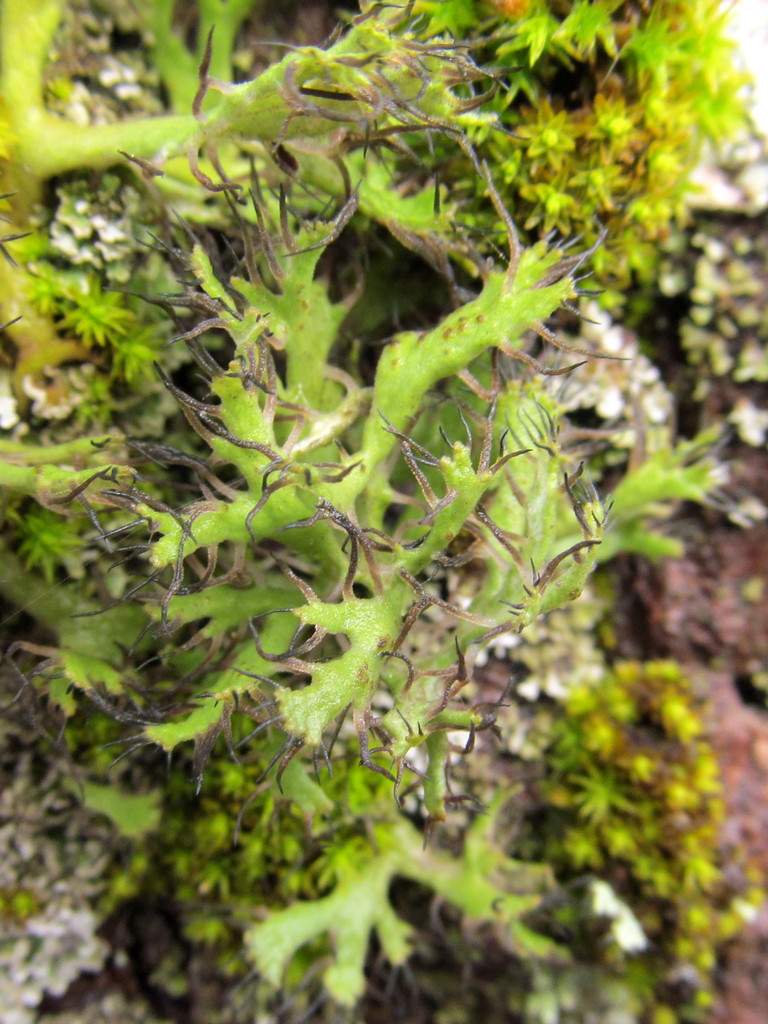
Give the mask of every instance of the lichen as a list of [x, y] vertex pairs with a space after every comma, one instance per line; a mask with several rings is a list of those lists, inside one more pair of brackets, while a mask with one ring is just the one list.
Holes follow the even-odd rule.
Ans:
[[[101, 970], [109, 949], [97, 933], [101, 923], [97, 904], [106, 887], [105, 870], [110, 858], [107, 848], [95, 837], [91, 838], [57, 767], [49, 767], [41, 778], [32, 752], [19, 752], [16, 743], [5, 746], [8, 753], [3, 763], [4, 786], [0, 799], [0, 880], [0, 915], [3, 937], [0, 941], [0, 989], [4, 1020], [11, 1024], [35, 1024], [38, 1006], [46, 995], [60, 996], [81, 973]], [[1, 725], [4, 742], [12, 736], [10, 726]], [[16, 751], [13, 765], [9, 762], [10, 751]]]
[[54, 216], [47, 228], [52, 260], [61, 257], [69, 266], [86, 266], [107, 277], [112, 285], [124, 287], [136, 271], [140, 232], [139, 225], [147, 220], [146, 205], [136, 188], [123, 182], [114, 173], [102, 176], [98, 191], [94, 192], [90, 184], [84, 180], [62, 183], [57, 190], [58, 203]]
[[[98, 912], [78, 896], [78, 865], [69, 864], [85, 962], [98, 963], [97, 916], [139, 896], [173, 900], [189, 942], [227, 963], [233, 977], [260, 970], [272, 1012], [281, 986], [294, 1016], [311, 1015], [329, 995], [349, 1008], [365, 993], [371, 936], [394, 971], [419, 965], [409, 943], [428, 929], [410, 905], [441, 901], [454, 934], [492, 935], [517, 977], [504, 1012], [534, 1020], [635, 1020], [708, 999], [716, 944], [738, 927], [755, 893], [729, 891], [717, 848], [719, 793], [696, 694], [676, 665], [618, 663], [612, 616], [590, 582], [593, 565], [619, 552], [657, 558], [681, 551], [667, 518], [681, 500], [727, 505], [719, 423], [681, 440], [655, 336], [613, 323], [581, 279], [589, 259], [604, 283], [651, 278], [664, 238], [670, 238], [661, 280], [670, 295], [689, 286], [684, 243], [669, 228], [685, 212], [686, 176], [704, 136], [718, 137], [740, 121], [718, 7], [705, 0], [656, 4], [418, 3], [405, 11], [371, 3], [324, 46], [288, 47], [252, 79], [231, 83], [248, 2], [202, 5], [194, 53], [174, 26], [174, 4], [126, 5], [66, 5], [64, 23], [27, 17], [20, 0], [4, 0], [5, 27], [28, 79], [4, 59], [0, 81], [13, 101], [0, 111], [0, 156], [10, 192], [0, 287], [15, 370], [17, 436], [1, 449], [0, 478], [11, 490], [3, 575], [22, 581], [35, 628], [11, 649], [24, 694], [36, 694], [34, 722], [50, 713], [83, 777], [80, 798], [135, 842], [127, 868], [92, 848]], [[726, 372], [750, 388], [765, 380], [760, 244], [718, 245], [712, 230], [702, 233], [689, 346], [700, 382]], [[46, 911], [38, 890], [13, 882], [0, 895], [18, 928]], [[78, 968], [65, 945], [65, 912], [41, 925], [67, 965], [50, 991], [59, 991]], [[728, 414], [747, 438], [763, 432], [752, 390]], [[519, 242], [551, 228], [586, 234], [583, 253], [558, 240]], [[128, 794], [107, 767], [116, 758], [139, 786]], [[467, 1018], [454, 994], [438, 1011], [446, 1021]], [[152, 389], [146, 371], [157, 357], [163, 378]], [[171, 228], [164, 200], [186, 216]], [[46, 194], [49, 215], [28, 209]], [[204, 26], [218, 20], [211, 53]], [[434, 32], [470, 34], [466, 45]]]

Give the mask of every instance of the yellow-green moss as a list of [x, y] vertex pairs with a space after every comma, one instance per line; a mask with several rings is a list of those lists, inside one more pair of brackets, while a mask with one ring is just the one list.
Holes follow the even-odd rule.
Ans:
[[724, 810], [717, 760], [706, 734], [705, 707], [689, 677], [672, 661], [618, 663], [599, 686], [575, 688], [566, 699], [564, 714], [553, 730], [544, 795], [555, 810], [546, 843], [550, 860], [565, 877], [591, 871], [608, 880], [631, 905], [652, 945], [643, 957], [651, 969], [645, 982], [649, 1001], [671, 971], [686, 967], [694, 981], [696, 1005], [709, 1001], [717, 947], [744, 922], [738, 908], [758, 894], [735, 891], [724, 875], [720, 844]]

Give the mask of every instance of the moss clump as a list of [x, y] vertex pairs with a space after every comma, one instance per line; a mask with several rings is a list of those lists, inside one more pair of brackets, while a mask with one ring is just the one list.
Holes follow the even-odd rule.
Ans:
[[[608, 228], [608, 243], [595, 259], [594, 271], [610, 285], [626, 283], [632, 273], [649, 280], [658, 264], [658, 243], [685, 213], [689, 174], [698, 161], [703, 142], [727, 138], [746, 124], [738, 93], [746, 78], [737, 69], [734, 44], [726, 34], [727, 13], [717, 0], [661, 0], [652, 4], [606, 0], [530, 0], [492, 4], [462, 0], [437, 3], [422, 0], [415, 9], [427, 17], [431, 32], [451, 32], [459, 38], [476, 35], [481, 63], [504, 82], [489, 107], [496, 110], [507, 133], [482, 128], [473, 137], [506, 186], [516, 220], [527, 230], [596, 238], [602, 224]], [[474, 224], [492, 231], [493, 227], [485, 213], [476, 208]], [[440, 173], [443, 180], [466, 181], [453, 165]]]
[[720, 850], [720, 833], [724, 812], [717, 762], [706, 736], [703, 703], [696, 695], [692, 682], [675, 662], [618, 663], [599, 686], [578, 686], [567, 696], [563, 718], [554, 725], [544, 795], [556, 811], [550, 822], [552, 829], [547, 844], [549, 859], [570, 878], [588, 870], [607, 880], [632, 907], [651, 945], [627, 976], [639, 983], [649, 1005], [663, 1001], [673, 978], [688, 979], [678, 997], [682, 1004], [709, 1005], [718, 945], [731, 936], [740, 923], [738, 908], [757, 893], [734, 892], [725, 876]]

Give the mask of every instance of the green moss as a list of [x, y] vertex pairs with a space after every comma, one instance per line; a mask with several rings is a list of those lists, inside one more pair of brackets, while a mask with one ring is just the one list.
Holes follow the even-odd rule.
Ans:
[[[482, 152], [506, 183], [516, 220], [527, 229], [596, 238], [601, 224], [608, 228], [606, 255], [595, 262], [595, 271], [611, 288], [628, 280], [631, 273], [649, 281], [659, 263], [659, 243], [685, 215], [689, 173], [697, 163], [703, 142], [716, 142], [745, 127], [745, 115], [737, 94], [746, 78], [735, 69], [734, 46], [726, 32], [727, 12], [714, 0], [666, 0], [650, 5], [635, 3], [533, 0], [526, 2], [416, 4], [416, 10], [428, 17], [429, 31], [454, 33], [458, 39], [477, 34], [482, 61], [489, 69], [500, 68], [504, 84], [492, 103], [506, 132], [484, 128], [474, 135]], [[475, 204], [474, 223], [492, 231], [492, 218]]]
[[644, 956], [651, 971], [643, 998], [654, 1004], [666, 972], [685, 969], [694, 972], [696, 1005], [704, 1005], [711, 998], [716, 950], [733, 933], [735, 908], [747, 893], [734, 890], [724, 874], [720, 830], [725, 816], [717, 760], [706, 736], [705, 709], [690, 680], [674, 662], [618, 663], [598, 686], [579, 686], [568, 694], [562, 719], [553, 726], [544, 795], [558, 813], [551, 819], [547, 853], [565, 877], [591, 870], [612, 883], [633, 908], [652, 946]]
[[39, 569], [47, 583], [52, 583], [60, 569], [72, 561], [78, 564], [81, 544], [77, 531], [72, 529], [71, 524], [59, 514], [39, 506], [25, 504], [8, 510], [7, 518], [14, 526], [15, 539], [18, 553], [27, 569]]

